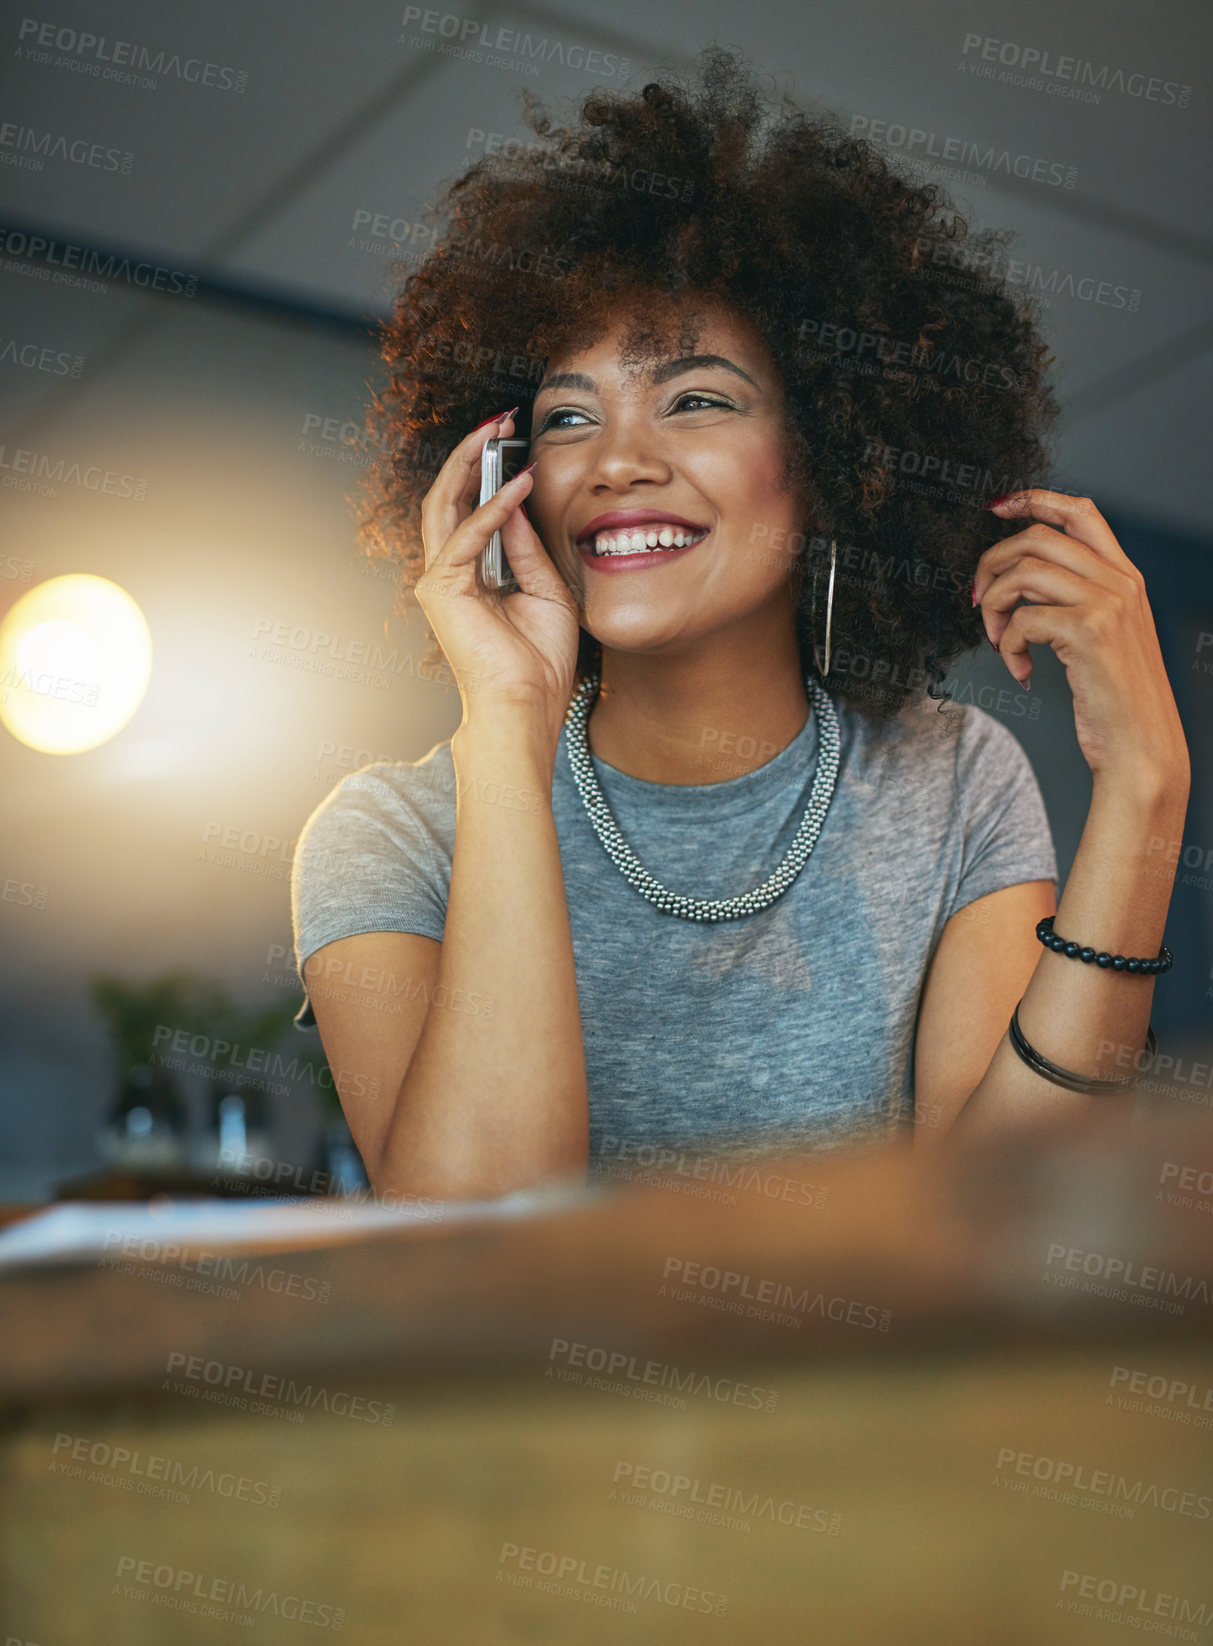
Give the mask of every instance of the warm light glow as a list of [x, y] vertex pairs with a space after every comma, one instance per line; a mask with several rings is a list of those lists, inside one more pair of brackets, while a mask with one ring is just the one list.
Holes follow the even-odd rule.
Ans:
[[137, 604], [122, 588], [105, 578], [75, 573], [50, 579], [23, 595], [0, 624], [0, 721], [22, 742], [45, 753], [70, 754], [94, 748], [115, 735], [132, 719], [146, 692], [152, 665], [151, 633]]

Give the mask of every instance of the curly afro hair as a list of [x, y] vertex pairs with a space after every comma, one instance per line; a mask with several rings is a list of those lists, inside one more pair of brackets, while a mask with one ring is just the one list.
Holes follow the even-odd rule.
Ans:
[[[867, 142], [851, 138], [832, 115], [803, 113], [786, 93], [775, 111], [735, 52], [711, 45], [700, 54], [698, 81], [666, 72], [636, 93], [590, 91], [573, 126], [554, 128], [532, 92], [521, 93], [532, 141], [498, 143], [460, 174], [431, 213], [430, 242], [399, 290], [379, 337], [390, 376], [367, 410], [368, 431], [379, 452], [357, 503], [363, 549], [398, 564], [402, 611], [424, 566], [419, 507], [449, 449], [478, 422], [518, 400], [517, 436], [529, 435], [530, 411], [548, 359], [595, 343], [617, 302], [638, 317], [626, 341], [629, 358], [656, 357], [703, 298], [722, 301], [755, 326], [783, 374], [789, 422], [785, 479], [813, 500], [793, 561], [802, 663], [834, 695], [885, 721], [923, 691], [941, 699], [947, 666], [984, 637], [969, 591], [981, 552], [1017, 527], [983, 511], [991, 496], [1043, 482], [1048, 465], [1044, 437], [1057, 411], [1034, 305], [1005, 282], [1006, 231], [972, 233], [939, 187], [906, 180]], [[813, 587], [821, 624], [830, 562], [836, 568], [830, 670], [824, 679], [814, 664]], [[598, 668], [601, 647], [583, 627], [576, 677]]]

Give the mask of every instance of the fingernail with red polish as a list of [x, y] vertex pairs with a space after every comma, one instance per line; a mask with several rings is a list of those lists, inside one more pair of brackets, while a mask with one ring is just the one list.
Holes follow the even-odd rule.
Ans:
[[490, 423], [500, 422], [513, 415], [520, 408], [517, 406], [504, 413], [494, 414], [475, 426], [472, 432], [474, 432]]
[[1000, 494], [992, 499], [983, 506], [987, 510], [992, 509], [1009, 500], [1014, 494]]
[[987, 636], [988, 642], [995, 651], [998, 652], [999, 648], [997, 644], [991, 639]]
[[538, 460], [534, 460], [524, 468], [518, 471], [518, 475], [526, 474], [532, 471], [536, 466]]

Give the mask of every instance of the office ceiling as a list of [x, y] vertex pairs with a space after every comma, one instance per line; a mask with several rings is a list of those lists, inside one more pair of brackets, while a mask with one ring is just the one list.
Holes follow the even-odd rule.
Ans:
[[[963, 146], [1021, 161], [1022, 177], [980, 158], [960, 183], [929, 169], [981, 226], [1007, 225], [1019, 235], [1013, 252], [1054, 289], [1046, 320], [1065, 412], [1060, 448], [1066, 488], [1186, 531], [1213, 533], [1213, 505], [1203, 463], [1213, 322], [1209, 299], [1213, 236], [1209, 213], [1211, 16], [1204, 8], [1109, 4], [935, 0], [910, 9], [895, 0], [778, 0], [760, 7], [619, 0], [610, 8], [513, 0], [502, 6], [297, 3], [257, 6], [220, 0], [169, 13], [146, 0], [97, 0], [79, 24], [15, 18], [6, 30], [4, 118], [14, 126], [119, 152], [118, 167], [47, 156], [40, 171], [22, 166], [20, 140], [0, 133], [2, 223], [105, 249], [133, 249], [234, 292], [282, 299], [312, 315], [369, 316], [388, 307], [394, 237], [405, 252], [424, 206], [483, 144], [477, 133], [524, 134], [518, 92], [528, 85], [558, 114], [595, 84], [637, 88], [661, 66], [686, 64], [709, 41], [739, 45], [776, 86], [852, 120], [883, 123], [895, 154], [954, 153]], [[104, 400], [107, 362], [119, 360], [163, 314], [162, 302], [128, 290], [107, 302], [76, 293], [60, 347], [88, 357], [88, 380], [69, 391]], [[46, 372], [7, 373], [9, 436], [52, 421], [67, 385]], [[23, 258], [2, 260], [10, 336], [23, 313], [50, 314]], [[126, 81], [140, 55], [165, 58], [152, 86]], [[486, 40], [506, 48], [494, 61]]]

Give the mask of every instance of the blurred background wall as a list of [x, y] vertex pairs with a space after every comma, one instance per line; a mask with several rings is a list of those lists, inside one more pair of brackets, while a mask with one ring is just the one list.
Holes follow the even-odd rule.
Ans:
[[[1167, 938], [1179, 960], [1156, 990], [1154, 1025], [1163, 1043], [1196, 1033], [1213, 999], [1213, 504], [1207, 478], [1211, 230], [1204, 210], [1210, 154], [1209, 16], [1195, 8], [976, 0], [813, 0], [744, 7], [720, 1], [473, 5], [199, 3], [172, 11], [134, 0], [78, 0], [0, 24], [0, 614], [44, 579], [79, 571], [112, 579], [137, 600], [151, 628], [155, 660], [149, 692], [128, 726], [101, 746], [73, 756], [37, 752], [0, 729], [1, 1199], [36, 1199], [98, 1162], [97, 1130], [114, 1095], [114, 1053], [90, 986], [100, 972], [138, 983], [185, 968], [221, 986], [246, 1011], [298, 1004], [287, 900], [291, 846], [309, 813], [346, 771], [382, 758], [416, 759], [458, 724], [458, 694], [422, 669], [423, 630], [392, 615], [393, 582], [358, 555], [349, 501], [370, 455], [358, 435], [369, 384], [379, 381], [372, 325], [424, 244], [423, 208], [470, 159], [509, 136], [525, 137], [518, 94], [530, 86], [558, 116], [596, 84], [630, 90], [713, 41], [741, 45], [775, 90], [830, 110], [948, 189], [978, 227], [1009, 226], [1026, 280], [1042, 295], [1063, 405], [1057, 484], [1095, 499], [1144, 573], [1193, 756], [1194, 788]], [[1043, 786], [1064, 876], [1078, 842], [1090, 792], [1063, 671], [1050, 651], [1036, 649], [1030, 719], [988, 647], [955, 675], [1023, 740]], [[270, 1091], [278, 1157], [307, 1161], [321, 1127], [322, 1093], [304, 1066]], [[180, 1087], [200, 1126], [207, 1081], [183, 1073]], [[949, 138], [977, 157], [956, 177]], [[93, 251], [111, 274], [80, 278]]]

